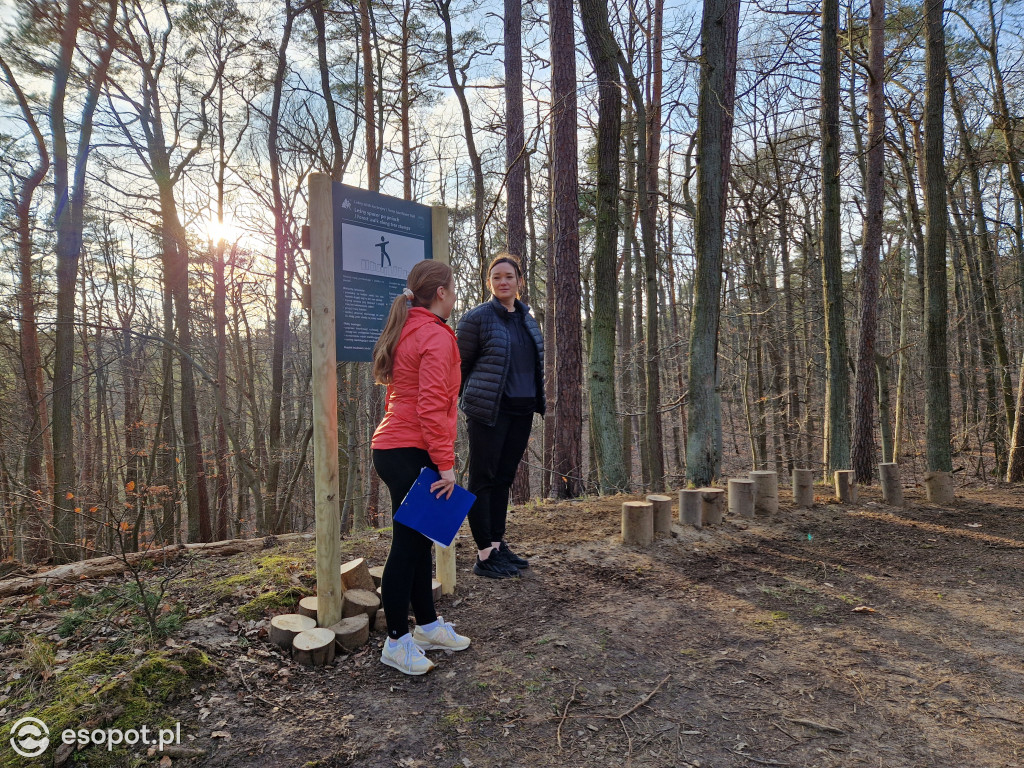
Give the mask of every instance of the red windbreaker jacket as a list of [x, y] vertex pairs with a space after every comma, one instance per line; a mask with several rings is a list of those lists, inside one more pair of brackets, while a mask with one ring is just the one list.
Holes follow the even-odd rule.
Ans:
[[457, 399], [460, 383], [460, 357], [454, 332], [446, 323], [424, 307], [411, 307], [395, 351], [391, 386], [387, 387], [386, 414], [372, 437], [372, 449], [383, 449], [411, 447], [426, 449], [440, 472], [454, 467], [454, 446], [457, 428]]

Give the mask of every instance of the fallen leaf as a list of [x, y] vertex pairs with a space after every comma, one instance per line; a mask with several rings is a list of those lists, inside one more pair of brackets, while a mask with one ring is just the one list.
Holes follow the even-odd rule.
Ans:
[[871, 613], [875, 613], [876, 611], [875, 609], [868, 606], [861, 605], [863, 606], [854, 607], [853, 612]]
[[983, 526], [979, 523], [968, 523], [967, 522], [966, 527], [973, 528], [979, 528]]
[[226, 740], [231, 740], [231, 734], [226, 731], [213, 731], [211, 734], [211, 738], [222, 738]]
[[160, 768], [171, 768], [172, 764], [172, 760], [169, 756], [165, 755], [161, 759], [159, 763]]

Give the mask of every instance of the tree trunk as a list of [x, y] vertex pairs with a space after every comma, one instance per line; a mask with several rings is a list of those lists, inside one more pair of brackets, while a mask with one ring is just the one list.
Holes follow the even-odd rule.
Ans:
[[[544, 424], [543, 443], [542, 497], [547, 498], [552, 495], [555, 478], [554, 471], [554, 457], [557, 416], [556, 397], [555, 354], [545, 354], [545, 391], [548, 414]], [[546, 288], [544, 320], [544, 333], [547, 350], [557, 350], [556, 309], [556, 263], [554, 257], [554, 199], [552, 195], [547, 206], [547, 250], [545, 284]], [[552, 163], [548, 162], [548, 190], [553, 189]]]
[[[231, 486], [228, 467], [229, 452], [225, 426], [227, 375], [225, 254], [226, 243], [222, 237], [213, 246], [214, 325], [216, 349], [216, 385], [217, 411], [215, 417], [215, 439], [216, 451], [215, 462], [217, 470], [215, 489], [216, 511], [214, 530], [214, 540], [223, 540], [229, 537]], [[226, 165], [226, 155], [223, 129], [218, 129], [218, 159], [216, 184], [216, 200], [218, 221], [223, 222], [224, 212], [223, 208]], [[223, 99], [218, 102], [219, 120], [218, 125], [223, 127]]]
[[486, 298], [486, 265], [484, 221], [485, 188], [481, 157], [477, 149], [474, 137], [471, 113], [466, 94], [466, 72], [458, 73], [455, 62], [455, 46], [450, 12], [451, 0], [434, 0], [434, 4], [443, 23], [446, 52], [446, 64], [450, 83], [459, 104], [470, 163], [473, 175], [474, 191], [474, 248], [478, 266], [481, 299]]
[[[979, 440], [979, 447], [987, 440], [992, 441], [994, 453], [998, 466], [1006, 466], [1007, 438], [1004, 420], [1000, 418], [1000, 413], [994, 367], [995, 354], [990, 326], [987, 321], [978, 261], [968, 229], [960, 212], [958, 202], [954, 196], [950, 206], [956, 228], [963, 233], [960, 238], [967, 284], [964, 306], [965, 315], [976, 330], [977, 346], [980, 350], [981, 365], [985, 381], [985, 395], [986, 427], [984, 440]], [[954, 265], [958, 261], [954, 247]]]
[[[358, 6], [360, 22], [360, 45], [362, 57], [363, 91], [363, 100], [365, 127], [366, 167], [368, 190], [377, 191], [380, 185], [380, 171], [376, 141], [375, 96], [374, 69], [371, 42], [371, 29], [369, 5], [370, 0], [359, 0]], [[286, 0], [286, 13], [289, 20], [286, 24], [290, 34], [290, 21], [292, 14], [290, 0]]]
[[6, 62], [0, 56], [0, 66], [19, 104], [24, 119], [34, 138], [39, 161], [22, 180], [17, 193], [15, 211], [19, 277], [18, 303], [21, 314], [19, 339], [26, 399], [26, 413], [30, 415], [25, 451], [25, 482], [27, 489], [25, 501], [21, 504], [14, 532], [14, 558], [27, 563], [40, 562], [46, 558], [49, 549], [45, 529], [43, 499], [47, 498], [51, 490], [44, 467], [44, 455], [49, 454], [49, 464], [52, 468], [52, 445], [50, 441], [48, 412], [43, 398], [45, 390], [36, 319], [35, 283], [32, 262], [33, 251], [32, 232], [32, 202], [35, 192], [46, 176], [51, 164], [44, 138], [23, 92]]
[[113, 31], [118, 3], [110, 0], [103, 29], [96, 36], [105, 43], [97, 58], [82, 77], [88, 86], [78, 126], [77, 154], [70, 174], [65, 115], [65, 99], [83, 11], [79, 0], [67, 0], [57, 62], [53, 72], [50, 108], [50, 126], [53, 145], [54, 225], [56, 233], [57, 295], [52, 408], [52, 425], [54, 464], [53, 524], [55, 538], [53, 552], [55, 562], [62, 563], [77, 559], [75, 507], [75, 471], [72, 423], [73, 397], [75, 294], [83, 236], [86, 169], [91, 147], [93, 117], [113, 49], [115, 37]]
[[662, 0], [654, 0], [653, 27], [650, 36], [652, 65], [650, 97], [646, 118], [646, 134], [644, 162], [638, 169], [646, 172], [644, 179], [638, 179], [641, 201], [647, 200], [641, 207], [641, 231], [644, 249], [644, 272], [646, 288], [645, 349], [646, 411], [644, 421], [644, 432], [653, 490], [659, 492], [665, 490], [665, 477], [662, 426], [660, 411], [661, 392], [660, 381], [661, 365], [659, 335], [660, 315], [658, 282], [658, 258], [655, 233], [659, 183], [658, 172], [660, 157], [662, 76], [662, 28], [664, 5]]
[[412, 183], [413, 169], [410, 124], [410, 108], [411, 104], [409, 58], [410, 33], [411, 31], [409, 23], [412, 9], [412, 0], [403, 0], [402, 11], [400, 67], [400, 113], [402, 148], [403, 199], [412, 200]]
[[[911, 266], [912, 256], [910, 252], [914, 247], [913, 233], [909, 231], [908, 244], [908, 251], [904, 256], [903, 275], [901, 290], [898, 353], [898, 372], [897, 376], [893, 450], [891, 461], [898, 463], [903, 452], [903, 434], [906, 428], [906, 393], [909, 376], [909, 357], [908, 353], [909, 337]], [[908, 209], [906, 223], [908, 231], [913, 229]]]
[[573, 498], [581, 492], [582, 464], [582, 358], [580, 290], [578, 177], [577, 160], [577, 115], [575, 49], [572, 0], [549, 0], [552, 107], [552, 168], [553, 250], [551, 257], [556, 266], [554, 290], [557, 332], [556, 345], [555, 400], [554, 491], [556, 498]]
[[180, 373], [180, 413], [185, 470], [185, 484], [188, 515], [188, 538], [190, 542], [209, 542], [213, 538], [198, 412], [197, 397], [193, 367], [193, 345], [190, 325], [191, 315], [188, 280], [188, 253], [185, 232], [178, 218], [172, 187], [161, 183], [160, 198], [162, 238], [166, 279], [173, 296], [176, 320]]
[[701, 36], [701, 71], [698, 116], [698, 137], [697, 204], [695, 226], [696, 267], [690, 341], [688, 424], [686, 478], [696, 486], [707, 486], [717, 476], [721, 461], [720, 427], [721, 423], [721, 408], [717, 390], [717, 342], [719, 322], [724, 232], [724, 208], [728, 181], [722, 170], [728, 168], [731, 130], [727, 132], [727, 106], [734, 101], [735, 74], [729, 72], [727, 49], [735, 46], [736, 25], [732, 21], [738, 14], [738, 0], [704, 0]]
[[924, 132], [926, 218], [927, 224], [924, 259], [925, 301], [925, 414], [927, 468], [932, 472], [952, 472], [950, 446], [950, 395], [947, 347], [946, 233], [947, 223], [945, 173], [943, 155], [943, 115], [945, 72], [945, 43], [942, 0], [926, 0], [925, 13], [926, 38]]
[[865, 193], [866, 210], [861, 265], [861, 310], [856, 372], [854, 414], [854, 428], [851, 460], [856, 482], [870, 484], [875, 466], [874, 447], [874, 406], [877, 395], [876, 362], [876, 343], [878, 316], [879, 260], [883, 234], [885, 109], [884, 96], [884, 36], [885, 0], [870, 0], [870, 46], [868, 71], [868, 142]]
[[[328, 129], [333, 151], [330, 173], [333, 181], [341, 182], [345, 161], [345, 154], [340, 134], [336, 107], [330, 84], [330, 74], [327, 56], [327, 39], [325, 17], [325, 7], [327, 0], [316, 0], [309, 5], [314, 24], [321, 89], [326, 108]], [[403, 70], [403, 87], [407, 87], [407, 76]], [[373, 126], [368, 119], [367, 126]], [[405, 51], [403, 46], [403, 56]]]
[[840, 131], [839, 119], [838, 0], [822, 0], [821, 75], [822, 215], [821, 250], [825, 302], [827, 439], [825, 449], [825, 467], [827, 476], [840, 469], [848, 469], [850, 465], [850, 430], [848, 357], [844, 315], [840, 215], [840, 174], [839, 153]]
[[522, 3], [514, 0], [504, 0], [504, 55], [506, 123], [506, 204], [507, 250], [524, 261], [526, 254], [525, 148], [522, 53]]
[[[287, 54], [294, 18], [290, 0], [286, 0], [284, 28], [277, 54], [277, 62], [267, 140], [271, 188], [273, 203], [275, 253], [273, 330], [271, 360], [271, 388], [268, 421], [269, 462], [266, 487], [267, 512], [270, 531], [275, 534], [285, 533], [288, 528], [288, 510], [281, 507], [279, 490], [281, 483], [283, 456], [281, 415], [284, 384], [284, 356], [288, 344], [291, 291], [288, 279], [288, 261], [293, 257], [287, 225], [281, 169], [282, 163], [278, 141], [281, 124], [281, 109], [283, 84], [287, 76]], [[372, 148], [374, 125], [372, 119], [372, 101], [367, 100], [368, 108], [366, 127], [368, 153]], [[364, 66], [365, 88], [372, 95], [372, 71]], [[361, 12], [365, 4], [361, 2]]]
[[1016, 410], [1019, 418], [1016, 419], [1011, 441], [1006, 482], [1017, 483], [1024, 481], [1024, 428], [1021, 423], [1024, 419], [1020, 418], [1020, 414], [1024, 412], [1024, 355], [1022, 355], [1021, 365], [1018, 383]]
[[[527, 270], [526, 235], [526, 208], [525, 191], [526, 179], [522, 55], [522, 4], [516, 0], [504, 0], [504, 51], [506, 123], [506, 247], [509, 252], [519, 257], [524, 267], [524, 282], [527, 286], [532, 273], [532, 264]], [[521, 505], [530, 498], [530, 477], [528, 456], [518, 466], [512, 489], [512, 502]], [[526, 301], [530, 298], [527, 292], [522, 298]]]
[[[947, 67], [946, 74], [951, 105], [957, 124], [967, 167], [966, 171], [975, 227], [985, 320], [990, 330], [996, 359], [985, 359], [984, 364], [998, 370], [1002, 397], [1003, 423], [998, 426], [1002, 434], [997, 440], [1004, 447], [1013, 428], [1015, 403], [1010, 374], [1010, 359], [1004, 331], [1002, 307], [996, 284], [996, 261], [985, 213], [980, 174], [980, 162], [972, 142], [952, 73]], [[997, 474], [1001, 476], [1006, 471], [1005, 450], [997, 462]]]
[[594, 251], [594, 301], [590, 367], [590, 412], [595, 445], [595, 456], [601, 493], [624, 492], [628, 477], [622, 459], [621, 433], [616, 413], [615, 360], [615, 324], [617, 312], [617, 259], [619, 172], [619, 146], [621, 127], [621, 100], [618, 67], [618, 47], [609, 25], [607, 0], [580, 0], [580, 11], [587, 47], [594, 65], [599, 91], [597, 141], [596, 241]]

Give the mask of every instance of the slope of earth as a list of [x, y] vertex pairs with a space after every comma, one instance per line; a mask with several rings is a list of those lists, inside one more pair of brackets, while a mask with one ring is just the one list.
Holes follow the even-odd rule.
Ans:
[[[209, 664], [182, 696], [168, 696], [158, 711], [161, 724], [179, 723], [184, 742], [167, 752], [81, 750], [68, 758], [82, 764], [244, 766], [473, 767], [750, 766], [917, 768], [1024, 766], [1024, 665], [1022, 659], [1024, 498], [1015, 488], [964, 488], [951, 509], [929, 505], [918, 491], [908, 490], [905, 510], [884, 506], [875, 490], [862, 490], [859, 504], [840, 506], [823, 494], [813, 510], [793, 510], [783, 489], [779, 515], [698, 530], [679, 528], [647, 549], [622, 546], [618, 538], [622, 497], [517, 507], [510, 519], [509, 539], [532, 563], [521, 578], [493, 582], [472, 575], [472, 541], [459, 540], [457, 590], [438, 607], [474, 644], [460, 654], [430, 653], [438, 668], [423, 678], [408, 678], [379, 663], [380, 633], [362, 650], [320, 670], [296, 666], [264, 639], [266, 618], [311, 589], [313, 547], [301, 543], [229, 558], [194, 559], [173, 581], [167, 599], [187, 606], [187, 620], [160, 645], [163, 652], [201, 651]], [[387, 531], [347, 539], [346, 553], [382, 565], [387, 549]], [[27, 628], [23, 605], [5, 600], [0, 619]], [[64, 653], [88, 653], [100, 638], [65, 637]], [[15, 721], [26, 709], [0, 701], [4, 721]], [[74, 585], [77, 592], [101, 588], [96, 583]], [[44, 687], [62, 678], [59, 664]]]

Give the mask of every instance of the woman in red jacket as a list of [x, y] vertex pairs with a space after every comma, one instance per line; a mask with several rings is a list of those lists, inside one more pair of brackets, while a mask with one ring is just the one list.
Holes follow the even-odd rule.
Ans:
[[[393, 511], [400, 505], [424, 466], [438, 471], [441, 478], [430, 487], [433, 494], [450, 498], [455, 483], [454, 462], [457, 411], [456, 404], [460, 381], [460, 359], [454, 332], [446, 323], [456, 299], [452, 269], [443, 263], [427, 259], [416, 264], [409, 273], [405, 290], [395, 299], [373, 355], [375, 381], [387, 385], [387, 413], [374, 433], [371, 445], [375, 470], [389, 489]], [[394, 521], [392, 544], [382, 577], [381, 590], [388, 631], [381, 657], [383, 663], [411, 675], [425, 674], [435, 666], [423, 652], [435, 649], [464, 650], [471, 642], [435, 613], [432, 594], [432, 542], [418, 531]], [[408, 608], [411, 603], [417, 624], [412, 634], [408, 630]]]

